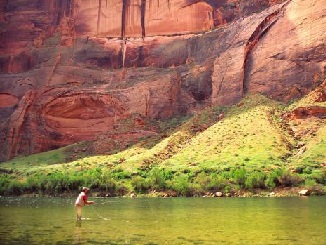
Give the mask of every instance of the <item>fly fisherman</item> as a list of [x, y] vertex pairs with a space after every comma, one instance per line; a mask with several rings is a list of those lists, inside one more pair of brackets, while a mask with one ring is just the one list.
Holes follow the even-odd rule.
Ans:
[[87, 198], [87, 193], [89, 190], [89, 188], [85, 187], [83, 187], [81, 192], [77, 198], [75, 204], [76, 211], [77, 215], [77, 220], [81, 220], [82, 216], [82, 208], [86, 205], [94, 204], [94, 202], [92, 201], [88, 201]]

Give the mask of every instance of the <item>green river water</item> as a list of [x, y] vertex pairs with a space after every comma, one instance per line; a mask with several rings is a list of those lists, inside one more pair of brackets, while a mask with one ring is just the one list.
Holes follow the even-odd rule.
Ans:
[[83, 221], [75, 221], [74, 199], [68, 198], [36, 198], [0, 197], [0, 244], [145, 244], [149, 245], [158, 244], [294, 244], [326, 244], [326, 197], [290, 198], [138, 198], [134, 199], [124, 198], [89, 198], [97, 203], [92, 206], [88, 206], [83, 209]]

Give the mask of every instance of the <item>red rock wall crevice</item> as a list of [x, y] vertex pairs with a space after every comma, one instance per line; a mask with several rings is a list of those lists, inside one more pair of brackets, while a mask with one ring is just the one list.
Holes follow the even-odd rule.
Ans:
[[9, 159], [13, 157], [13, 156], [17, 156], [20, 151], [21, 144], [20, 144], [22, 133], [22, 131], [23, 127], [28, 115], [28, 112], [35, 99], [36, 93], [35, 91], [28, 91], [24, 96], [19, 103], [18, 107], [12, 115], [10, 119], [10, 120], [7, 133], [7, 147], [6, 152], [7, 150], [6, 158]]
[[282, 7], [278, 9], [274, 12], [265, 17], [263, 21], [258, 25], [246, 43], [244, 50], [244, 54], [243, 75], [243, 80], [242, 82], [243, 86], [242, 90], [243, 96], [248, 92], [249, 86], [248, 82], [249, 82], [248, 76], [250, 76], [251, 70], [250, 65], [251, 67], [251, 54], [258, 43], [264, 36], [273, 25], [277, 22], [278, 18], [282, 15], [282, 10], [283, 12], [285, 8], [291, 1], [292, 0], [288, 0]]
[[[304, 0], [291, 0], [287, 5], [285, 11], [282, 11], [282, 17], [277, 19], [277, 23], [273, 25], [264, 36], [257, 44], [251, 53], [251, 57], [252, 67], [251, 72], [247, 79], [247, 84], [250, 92], [259, 92], [269, 95], [271, 98], [287, 102], [293, 99], [298, 99], [309, 93], [315, 85], [317, 80], [323, 81], [325, 77], [323, 64], [325, 49], [323, 38], [311, 38], [324, 35], [325, 30], [322, 26], [326, 25], [325, 18], [322, 13], [324, 8], [323, 3], [317, 0], [312, 0], [308, 2]], [[319, 79], [315, 79], [315, 74], [319, 74]]]
[[129, 0], [122, 0], [122, 4], [121, 21], [121, 36], [120, 36], [122, 40], [124, 40], [126, 35], [126, 28], [127, 16], [127, 12], [128, 8]]
[[[146, 23], [145, 19], [146, 13], [146, 0], [141, 0], [141, 7], [140, 5], [141, 11], [141, 26], [142, 38], [145, 38], [146, 34]], [[168, 0], [168, 4], [169, 6], [169, 2]]]
[[[0, 94], [9, 94], [17, 98], [17, 103], [13, 102], [6, 107], [0, 107], [1, 125], [0, 144], [6, 147], [0, 150], [1, 160], [20, 154], [27, 154], [45, 151], [83, 140], [95, 140], [105, 136], [108, 141], [120, 137], [138, 137], [155, 134], [155, 129], [147, 130], [140, 120], [133, 120], [136, 115], [145, 120], [163, 119], [182, 114], [189, 114], [211, 105], [232, 105], [242, 98], [244, 92], [261, 92], [280, 100], [288, 100], [302, 96], [320, 84], [325, 78], [323, 58], [325, 46], [319, 42], [324, 32], [320, 27], [325, 21], [318, 10], [323, 8], [317, 0], [312, 0], [316, 6], [301, 0], [293, 0], [282, 17], [281, 5], [276, 5], [256, 14], [245, 17], [249, 12], [267, 7], [265, 0], [262, 5], [250, 8], [250, 4], [258, 1], [239, 1], [242, 5], [232, 1], [199, 1], [188, 7], [186, 3], [180, 12], [178, 3], [186, 1], [165, 1], [147, 0], [125, 10], [129, 13], [137, 8], [137, 18], [126, 17], [128, 23], [134, 21], [134, 25], [126, 25], [125, 39], [121, 41], [121, 14], [122, 2], [101, 0], [101, 21], [97, 21], [99, 1], [81, 0], [70, 1], [71, 10], [63, 11], [58, 23], [58, 13], [69, 1], [58, 2], [46, 1], [36, 8], [31, 0], [28, 14], [21, 10], [15, 17], [15, 12], [1, 14], [0, 26], [6, 26], [5, 30], [0, 29], [2, 39], [5, 35], [5, 42], [1, 42], [0, 63]], [[219, 11], [221, 23], [226, 24], [210, 31], [206, 28], [211, 22], [197, 26], [198, 17], [202, 24], [212, 9]], [[170, 19], [186, 17], [173, 24], [186, 23], [183, 27], [189, 32], [204, 26], [199, 33], [191, 34], [175, 29]], [[176, 31], [155, 28], [165, 19]], [[105, 22], [114, 15], [119, 17], [114, 28]], [[27, 95], [31, 89], [37, 91], [36, 98], [28, 100]], [[141, 15], [144, 15], [145, 39], [142, 33]], [[15, 63], [11, 60], [23, 53], [25, 57]], [[117, 3], [118, 16], [110, 7], [112, 3]], [[113, 31], [115, 38], [108, 38], [105, 30]], [[140, 5], [146, 3], [145, 13], [141, 13]], [[86, 24], [85, 30], [75, 30], [82, 24]], [[26, 112], [23, 120], [18, 115], [19, 111]], [[149, 25], [150, 14], [157, 19]], [[12, 118], [19, 118], [21, 123], [15, 124]], [[318, 23], [313, 29], [309, 28], [310, 23]], [[25, 110], [21, 102], [30, 103]], [[192, 13], [195, 17], [193, 22], [188, 19]], [[20, 26], [16, 24], [25, 19], [26, 23]], [[325, 96], [322, 92], [318, 99], [322, 101]], [[256, 50], [268, 47], [263, 53]], [[133, 30], [136, 38], [129, 38]], [[150, 36], [162, 33], [166, 36]], [[30, 57], [30, 65], [25, 61]], [[81, 1], [86, 4], [77, 6]], [[289, 86], [293, 92], [288, 93]]]
[[[51, 45], [56, 46], [73, 46], [77, 37], [119, 37], [123, 39], [131, 37], [147, 37], [155, 35], [177, 35], [210, 30], [217, 25], [224, 24], [240, 16], [239, 11], [233, 1], [196, 1], [175, 1], [117, 0], [75, 0], [23, 1], [14, 0], [1, 4], [6, 11], [1, 15], [0, 24], [6, 26], [5, 30], [0, 30], [0, 50], [7, 54], [6, 56], [0, 55], [0, 72], [9, 73], [17, 73], [33, 69], [37, 63], [35, 55], [37, 49]], [[117, 68], [125, 67], [125, 44], [121, 42]], [[214, 25], [214, 12], [219, 13], [220, 22]], [[249, 0], [254, 4], [248, 5], [248, 15], [255, 4], [255, 0]], [[236, 12], [232, 17], [227, 17], [227, 11]], [[33, 53], [28, 52], [26, 47], [34, 47]], [[269, 7], [265, 3], [263, 7]], [[24, 60], [23, 54], [27, 55]], [[19, 25], [19, 31], [16, 30]]]

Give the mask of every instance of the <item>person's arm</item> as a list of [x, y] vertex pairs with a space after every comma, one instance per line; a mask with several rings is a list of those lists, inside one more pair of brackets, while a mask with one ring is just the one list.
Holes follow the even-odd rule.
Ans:
[[88, 201], [87, 198], [88, 198], [87, 195], [84, 195], [83, 198], [83, 200], [86, 206], [87, 205], [94, 204], [94, 201]]

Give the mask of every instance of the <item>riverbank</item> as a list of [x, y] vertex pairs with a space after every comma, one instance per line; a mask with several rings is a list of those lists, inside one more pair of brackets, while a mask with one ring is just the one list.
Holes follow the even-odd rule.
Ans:
[[[139, 194], [133, 192], [122, 195], [118, 195], [96, 190], [90, 192], [89, 195], [90, 198], [114, 198], [118, 197], [125, 198], [167, 198], [190, 197], [219, 198], [224, 198], [239, 197], [243, 198], [258, 197], [294, 197], [299, 196], [303, 197], [314, 196], [326, 196], [326, 191], [323, 189], [306, 189], [295, 187], [290, 187], [286, 188], [277, 188], [271, 191], [261, 190], [250, 191], [244, 190], [239, 190], [233, 193], [214, 192], [198, 193], [192, 195], [182, 196], [177, 193], [173, 191], [152, 191], [148, 193], [137, 193]], [[19, 195], [3, 195], [6, 196], [29, 197], [52, 197], [73, 198], [78, 195], [78, 191], [64, 191], [66, 192], [52, 194], [46, 193], [23, 193]]]
[[[190, 117], [172, 119], [168, 121], [155, 122], [159, 135], [148, 137], [128, 147], [105, 154], [84, 156], [91, 145], [83, 143], [49, 152], [32, 155], [11, 160], [0, 165], [0, 195], [22, 195], [28, 193], [35, 193], [39, 195], [59, 196], [71, 193], [74, 197], [83, 185], [93, 190], [93, 195], [106, 197], [125, 196], [193, 197], [210, 196], [296, 196], [300, 190], [309, 190], [313, 196], [326, 192], [326, 174], [325, 151], [326, 125], [324, 120], [291, 122], [284, 118], [284, 114], [296, 107], [305, 105], [304, 101], [286, 106], [260, 95], [252, 95], [243, 99], [239, 105], [226, 108], [216, 107], [209, 108]], [[300, 135], [294, 135], [290, 132], [300, 132]], [[71, 154], [75, 154], [76, 158], [71, 159]], [[222, 113], [224, 118], [218, 119]]]

